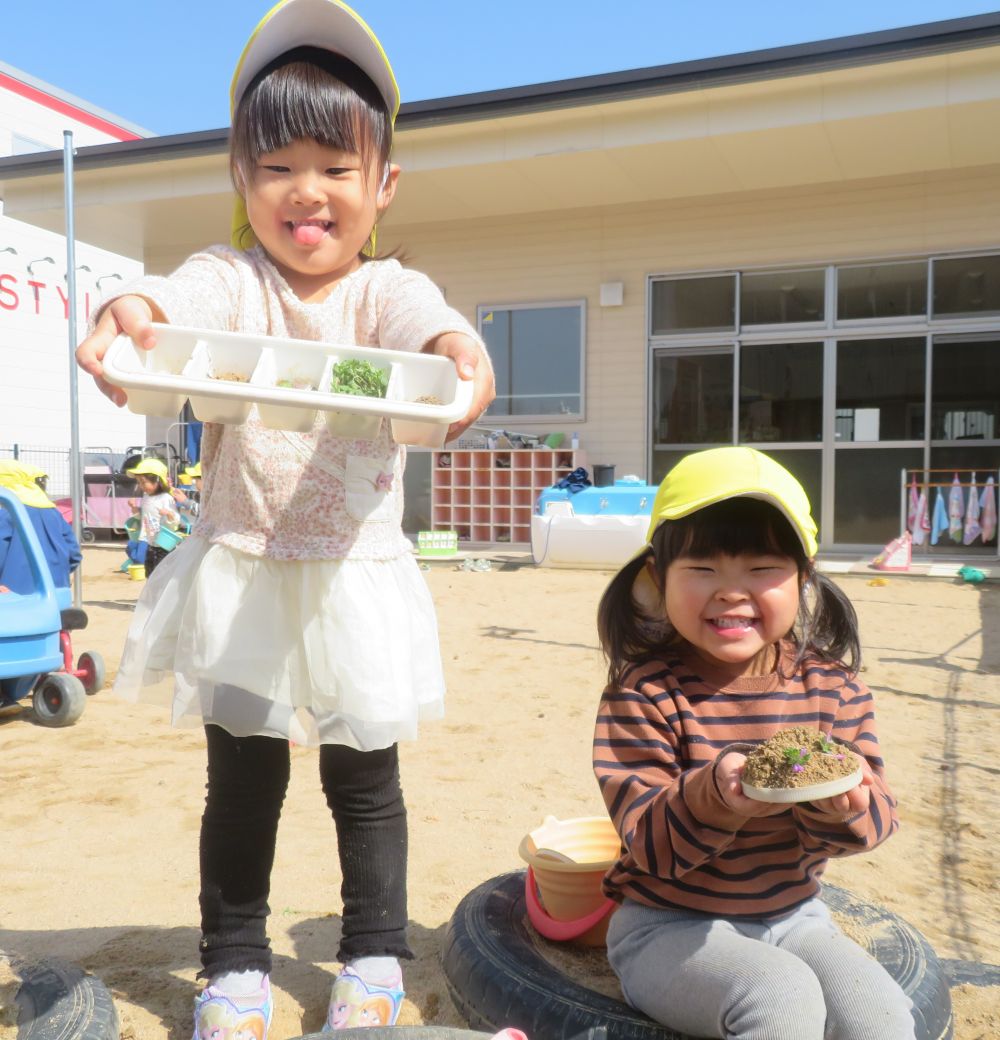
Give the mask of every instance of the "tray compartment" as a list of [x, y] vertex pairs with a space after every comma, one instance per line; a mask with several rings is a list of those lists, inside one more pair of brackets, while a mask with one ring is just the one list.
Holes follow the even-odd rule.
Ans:
[[201, 421], [234, 424], [245, 422], [255, 398], [251, 384], [263, 352], [262, 346], [255, 340], [217, 337], [198, 340], [184, 375], [199, 385], [188, 394], [194, 416]]
[[180, 376], [191, 359], [195, 340], [182, 336], [165, 336], [158, 330], [156, 347], [149, 351], [136, 347], [128, 337], [116, 359], [116, 367], [123, 375], [148, 384], [129, 389], [127, 407], [134, 413], [163, 418], [174, 418], [183, 406], [186, 396], [171, 385]]
[[[454, 416], [458, 395], [464, 395], [471, 404], [471, 381], [459, 380], [453, 361], [449, 358], [415, 354], [410, 364], [403, 366], [400, 373], [399, 400], [419, 406], [421, 415], [410, 418], [393, 417], [391, 421], [392, 435], [397, 442], [408, 445], [438, 448], [443, 447], [450, 422], [462, 416]], [[467, 411], [468, 405], [461, 414]]]
[[[370, 351], [358, 352], [345, 350], [330, 356], [324, 375], [324, 400], [332, 407], [323, 413], [328, 430], [337, 437], [356, 440], [373, 440], [380, 434], [385, 403], [397, 399], [398, 365], [378, 357], [363, 357]], [[385, 398], [378, 398], [336, 393], [329, 390], [334, 366], [339, 362], [347, 359], [361, 359], [368, 360], [377, 367], [389, 373], [387, 392]], [[350, 402], [351, 410], [342, 410], [335, 407], [337, 402]]]
[[329, 384], [330, 362], [325, 351], [303, 347], [277, 345], [263, 350], [260, 362], [251, 381], [252, 386], [265, 388], [273, 393], [268, 400], [258, 399], [258, 410], [262, 423], [270, 428], [306, 432], [312, 431], [317, 415], [314, 397], [321, 387]]

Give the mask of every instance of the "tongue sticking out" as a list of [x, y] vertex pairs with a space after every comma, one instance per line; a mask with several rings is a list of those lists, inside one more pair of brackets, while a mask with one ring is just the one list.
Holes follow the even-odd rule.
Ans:
[[307, 245], [314, 245], [318, 243], [325, 233], [325, 228], [319, 225], [307, 224], [293, 225], [293, 238], [297, 243]]

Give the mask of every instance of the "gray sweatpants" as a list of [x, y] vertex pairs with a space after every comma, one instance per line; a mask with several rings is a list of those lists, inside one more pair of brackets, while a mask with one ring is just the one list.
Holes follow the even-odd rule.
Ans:
[[620, 981], [627, 1002], [655, 1020], [691, 1036], [729, 1040], [915, 1040], [910, 1000], [883, 967], [835, 926], [824, 903], [813, 898], [780, 919], [744, 921], [649, 907], [627, 900], [612, 916], [607, 940], [609, 960]]

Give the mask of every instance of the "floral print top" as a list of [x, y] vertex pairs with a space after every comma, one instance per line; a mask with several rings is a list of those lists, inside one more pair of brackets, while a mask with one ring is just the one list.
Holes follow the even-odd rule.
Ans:
[[[196, 534], [248, 554], [278, 560], [343, 559], [388, 560], [411, 552], [411, 544], [402, 534], [404, 447], [393, 442], [389, 421], [383, 421], [378, 436], [369, 442], [333, 436], [320, 415], [311, 433], [299, 434], [264, 427], [253, 408], [247, 421], [239, 425], [205, 424], [202, 443], [203, 486]], [[129, 285], [123, 294], [147, 297], [174, 325], [415, 351], [443, 333], [462, 332], [480, 344], [482, 363], [490, 364], [481, 340], [467, 320], [445, 303], [442, 293], [423, 273], [405, 269], [395, 260], [369, 261], [340, 281], [322, 302], [301, 302], [259, 246], [246, 252], [219, 245], [192, 256], [169, 277], [146, 276]]]

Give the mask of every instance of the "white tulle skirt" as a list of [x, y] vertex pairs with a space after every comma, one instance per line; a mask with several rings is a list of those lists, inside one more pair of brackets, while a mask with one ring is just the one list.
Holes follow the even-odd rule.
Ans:
[[412, 556], [386, 561], [351, 560], [279, 561], [254, 557], [191, 535], [156, 567], [138, 600], [114, 685], [115, 692], [133, 701], [172, 701], [174, 723], [216, 723], [235, 736], [268, 735], [307, 745], [337, 743], [368, 751], [416, 737], [418, 721], [443, 715], [444, 686], [433, 603], [423, 577]]

